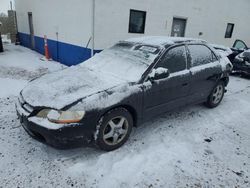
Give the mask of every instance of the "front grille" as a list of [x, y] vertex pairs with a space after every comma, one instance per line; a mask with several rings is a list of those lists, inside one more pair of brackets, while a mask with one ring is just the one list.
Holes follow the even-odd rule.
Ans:
[[25, 103], [25, 102], [22, 95], [20, 94], [18, 98], [18, 100], [21, 105]]
[[26, 110], [26, 111], [30, 113], [33, 112], [34, 108], [33, 110], [33, 107], [26, 103], [21, 106]]
[[26, 102], [25, 101], [22, 96], [21, 94], [18, 99], [19, 102], [21, 107], [26, 111], [26, 112], [31, 113], [34, 111], [34, 108]]

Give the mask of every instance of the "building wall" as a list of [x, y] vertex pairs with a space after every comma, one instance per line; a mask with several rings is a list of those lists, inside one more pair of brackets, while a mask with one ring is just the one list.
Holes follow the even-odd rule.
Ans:
[[35, 50], [41, 53], [44, 53], [44, 35], [47, 35], [48, 41], [49, 51], [53, 59], [57, 60], [67, 65], [71, 65], [79, 63], [89, 58], [90, 56], [90, 49], [86, 46], [91, 36], [91, 0], [76, 0], [72, 1], [66, 0], [45, 0], [41, 1], [37, 0], [19, 0], [15, 3], [17, 15], [19, 36], [21, 44], [27, 47], [31, 47], [30, 34], [28, 18], [28, 12], [32, 12], [35, 40]]
[[[231, 46], [235, 39], [241, 39], [250, 45], [250, 28], [247, 23], [250, 13], [250, 0], [209, 0], [146, 0], [96, 0], [95, 21], [95, 50], [99, 51], [110, 46], [117, 41], [133, 37], [138, 37], [146, 35], [159, 35], [170, 36], [172, 27], [172, 23], [173, 17], [187, 18], [185, 37], [201, 38], [213, 43]], [[49, 50], [53, 58], [65, 64], [70, 65], [79, 63], [90, 57], [91, 41], [87, 47], [91, 35], [92, 13], [92, 0], [45, 0], [41, 1], [37, 0], [16, 0], [16, 6], [19, 34], [21, 42], [24, 46], [30, 47], [30, 42], [28, 18], [28, 13], [32, 11], [35, 37], [35, 49], [41, 53], [44, 53], [44, 47], [43, 36], [47, 34], [48, 38]], [[130, 9], [142, 10], [147, 12], [146, 19], [145, 34], [132, 34], [128, 32]], [[235, 27], [233, 33], [232, 38], [226, 39], [225, 34], [227, 23], [234, 23]], [[199, 36], [200, 31], [203, 35]]]
[[[187, 22], [185, 36], [186, 37], [202, 38], [210, 42], [228, 46], [232, 46], [235, 39], [241, 39], [245, 41], [250, 45], [250, 36], [249, 38], [250, 28], [247, 23], [250, 16], [250, 0], [237, 0], [239, 1], [231, 0], [185, 0], [135, 0], [131, 1], [125, 0], [96, 0], [96, 36], [95, 38], [97, 47], [102, 49], [110, 45], [116, 41], [132, 37], [137, 37], [145, 35], [161, 35], [170, 36], [171, 33], [173, 17], [187, 18]], [[147, 12], [146, 21], [145, 34], [134, 34], [128, 33], [129, 17], [129, 13], [130, 9], [142, 10]], [[225, 34], [227, 23], [234, 23], [235, 25], [232, 38], [225, 38]], [[199, 36], [199, 32], [203, 32], [203, 36]]]

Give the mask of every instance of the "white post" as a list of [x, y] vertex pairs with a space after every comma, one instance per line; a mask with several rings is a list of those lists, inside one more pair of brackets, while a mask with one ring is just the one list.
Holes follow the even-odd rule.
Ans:
[[92, 0], [92, 38], [91, 36], [92, 40], [92, 45], [91, 52], [91, 56], [92, 58], [94, 54], [95, 42], [95, 0]]

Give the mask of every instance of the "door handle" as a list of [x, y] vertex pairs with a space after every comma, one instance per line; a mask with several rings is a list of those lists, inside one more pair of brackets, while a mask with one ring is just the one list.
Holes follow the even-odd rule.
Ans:
[[183, 83], [182, 86], [187, 86], [189, 84], [187, 83]]

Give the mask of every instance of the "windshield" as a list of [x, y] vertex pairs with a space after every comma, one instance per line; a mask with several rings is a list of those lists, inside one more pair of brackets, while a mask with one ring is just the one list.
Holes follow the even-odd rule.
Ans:
[[133, 81], [138, 81], [141, 77], [145, 71], [158, 55], [161, 49], [158, 47], [146, 45], [129, 43], [119, 43], [108, 49], [104, 50], [98, 54], [97, 54], [92, 58], [80, 64], [82, 66], [88, 68], [92, 70], [101, 72], [105, 74], [110, 74], [124, 80]]

